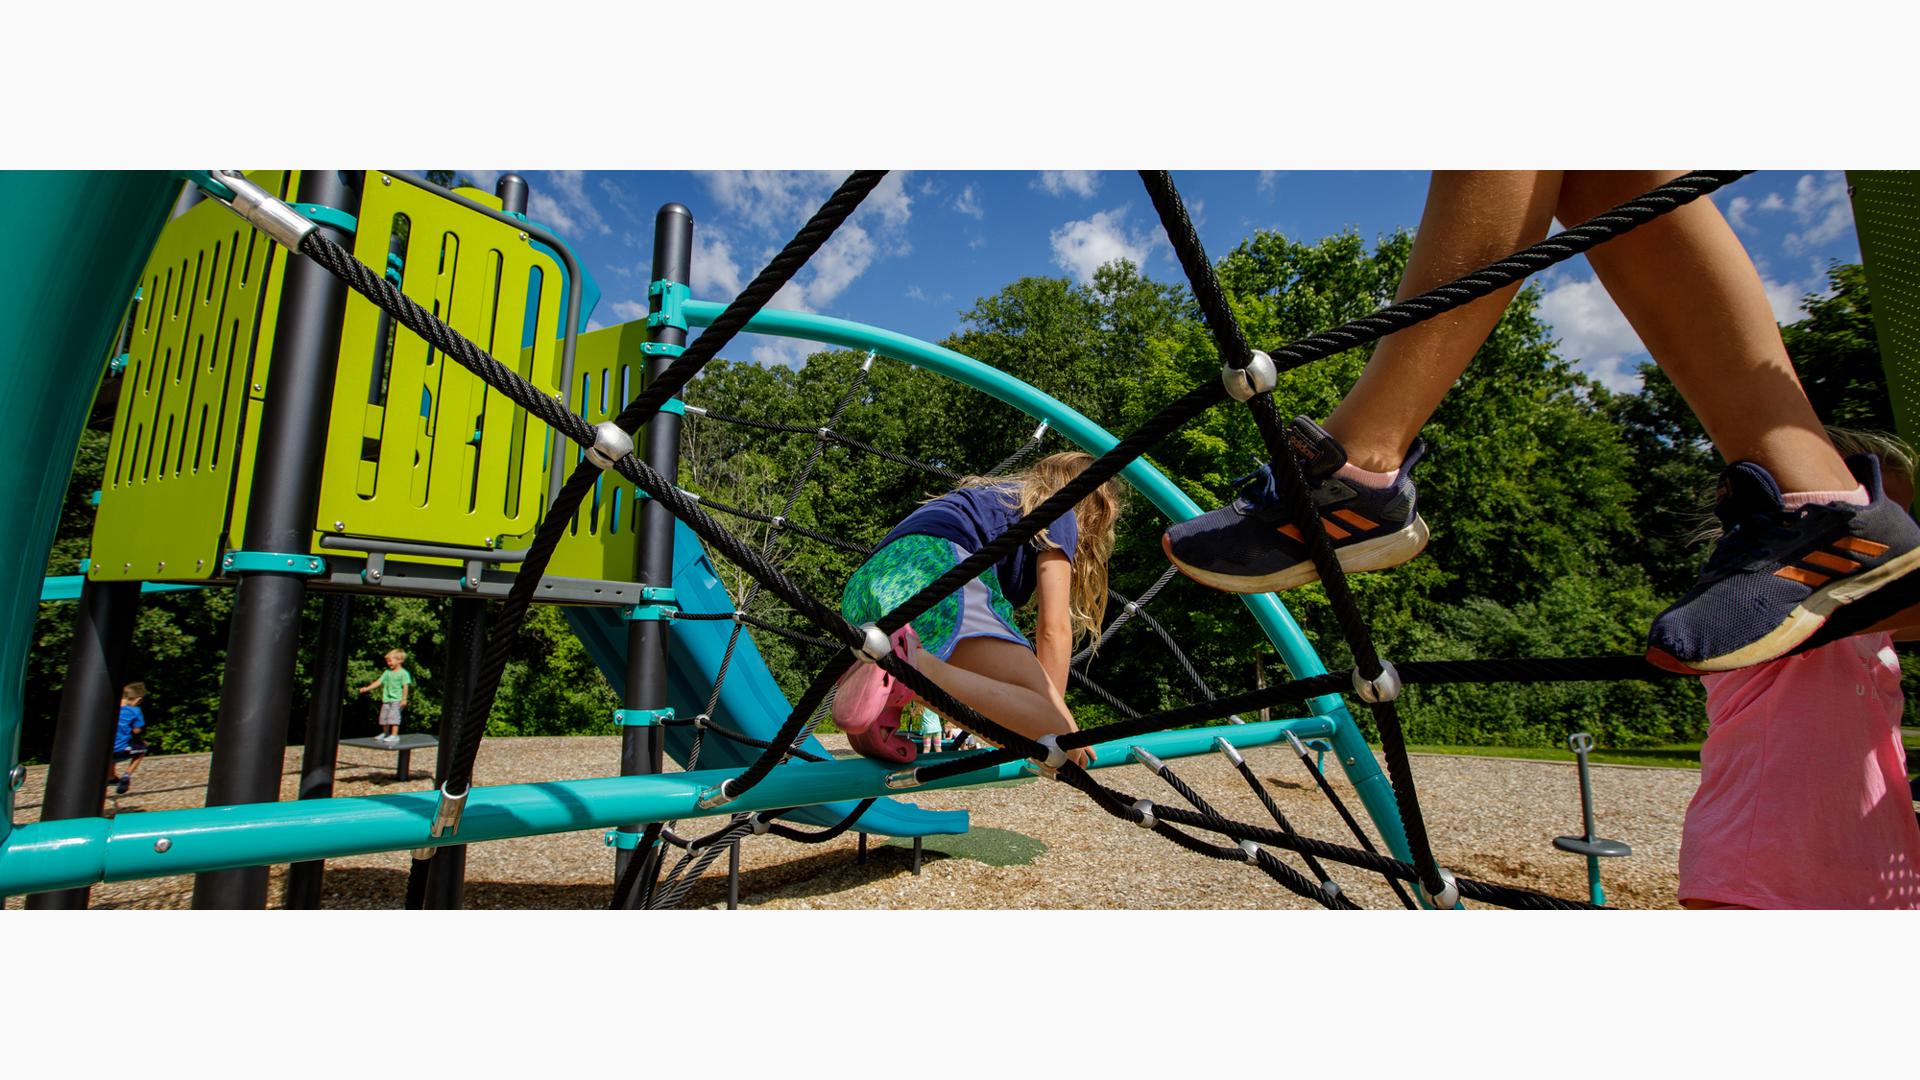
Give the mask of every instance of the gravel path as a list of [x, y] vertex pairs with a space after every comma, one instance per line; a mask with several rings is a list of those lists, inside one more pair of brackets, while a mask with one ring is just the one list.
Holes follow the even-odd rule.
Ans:
[[[917, 794], [908, 800], [930, 808], [971, 810], [973, 830], [965, 837], [930, 838], [921, 875], [910, 873], [910, 842], [874, 839], [868, 859], [858, 862], [852, 833], [822, 845], [804, 845], [766, 835], [742, 847], [742, 906], [773, 908], [1226, 908], [1313, 907], [1248, 866], [1205, 859], [1107, 815], [1076, 791], [1051, 782], [1027, 781], [987, 788]], [[1579, 829], [1578, 786], [1572, 764], [1414, 754], [1418, 793], [1441, 864], [1467, 876], [1535, 888], [1565, 897], [1585, 897], [1585, 861], [1551, 848], [1552, 837]], [[1632, 857], [1608, 861], [1603, 878], [1610, 903], [1631, 908], [1672, 908], [1681, 819], [1698, 782], [1693, 770], [1594, 766], [1596, 809], [1600, 834], [1632, 845]], [[494, 842], [469, 848], [466, 905], [472, 908], [597, 908], [610, 901], [610, 854], [597, 831]], [[478, 762], [478, 783], [497, 784], [606, 776], [618, 758], [614, 737], [489, 739]], [[1316, 839], [1347, 843], [1345, 828], [1290, 751], [1263, 747], [1247, 757], [1298, 830]], [[409, 856], [400, 852], [335, 859], [327, 865], [325, 906], [335, 908], [401, 908]], [[209, 756], [152, 757], [140, 767], [132, 793], [109, 802], [109, 814], [201, 806]], [[434, 751], [413, 754], [414, 781], [394, 780], [392, 754], [342, 747], [337, 795], [366, 795], [430, 789]], [[1225, 814], [1254, 823], [1269, 819], [1226, 760], [1210, 755], [1170, 763], [1179, 775]], [[178, 877], [96, 885], [92, 904], [102, 908], [184, 908], [191, 899], [191, 878]], [[1179, 799], [1143, 766], [1102, 770], [1109, 786], [1174, 804]], [[1383, 881], [1332, 865], [1333, 877], [1364, 908], [1399, 906]], [[726, 860], [721, 857], [688, 896], [684, 907], [723, 907]], [[18, 795], [18, 820], [36, 821], [47, 770], [35, 767]], [[294, 796], [300, 748], [287, 754], [282, 798]], [[274, 869], [270, 906], [280, 904], [285, 868]], [[1334, 786], [1357, 812], [1358, 802], [1335, 769]], [[682, 834], [707, 832], [706, 822], [688, 822]], [[828, 746], [843, 752], [844, 740], [828, 736]]]

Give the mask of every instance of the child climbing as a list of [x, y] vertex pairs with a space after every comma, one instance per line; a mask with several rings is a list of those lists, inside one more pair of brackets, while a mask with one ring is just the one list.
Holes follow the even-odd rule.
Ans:
[[[1847, 909], [1920, 908], [1920, 827], [1912, 810], [1900, 729], [1904, 701], [1893, 641], [1920, 639], [1920, 611], [1910, 610], [1895, 620], [1895, 631], [1875, 630], [1755, 666], [1705, 677], [1709, 731], [1700, 753], [1700, 783], [1685, 815], [1679, 861], [1679, 900], [1690, 908]], [[1914, 485], [1912, 452], [1889, 437], [1835, 430], [1828, 432], [1865, 488], [1899, 507], [1910, 506]], [[1739, 522], [1759, 477], [1736, 473], [1715, 510], [1725, 525]]]
[[387, 668], [369, 684], [359, 689], [360, 694], [366, 694], [377, 688], [382, 692], [379, 719], [382, 735], [375, 737], [384, 742], [397, 743], [404, 709], [408, 703], [411, 685], [414, 681], [410, 673], [403, 666], [408, 654], [403, 650], [395, 648], [384, 655]]
[[[1752, 495], [1690, 590], [1651, 624], [1648, 660], [1682, 673], [1732, 670], [1782, 656], [1812, 636], [1835, 610], [1920, 569], [1920, 525], [1854, 476], [1827, 438], [1794, 373], [1759, 277], [1744, 249], [1711, 201], [1700, 198], [1587, 253], [1591, 266], [1646, 347], [1692, 407], [1729, 467], [1725, 484], [1747, 484]], [[1467, 366], [1519, 288], [1517, 284], [1383, 339], [1355, 385], [1322, 426], [1305, 417], [1295, 418], [1287, 435], [1305, 471], [1313, 501], [1343, 568], [1355, 572], [1393, 567], [1419, 554], [1428, 538], [1409, 475], [1424, 451], [1417, 433]], [[1552, 219], [1576, 224], [1680, 176], [1676, 173], [1436, 172], [1399, 294], [1404, 300], [1544, 238]], [[1243, 594], [1294, 588], [1319, 576], [1270, 465], [1259, 472], [1231, 504], [1166, 530], [1162, 548], [1183, 574], [1212, 587]]]
[[[1032, 738], [1078, 730], [1063, 698], [1074, 639], [1097, 636], [1104, 614], [1107, 574], [1120, 507], [1115, 482], [1107, 482], [1040, 533], [894, 635], [894, 653], [960, 701], [1007, 728]], [[1082, 452], [1049, 455], [1022, 472], [991, 478], [967, 477], [955, 491], [924, 503], [885, 535], [878, 550], [850, 577], [842, 597], [842, 612], [855, 626], [876, 621], [1009, 528], [1084, 469], [1093, 459]], [[899, 763], [912, 762], [919, 748], [900, 729], [902, 710], [913, 706], [912, 693], [874, 664], [857, 663], [836, 686], [833, 718], [861, 753]], [[1036, 632], [1032, 643], [1013, 624], [1013, 611], [1031, 601], [1036, 603]], [[1083, 766], [1093, 757], [1089, 750], [1070, 754]]]

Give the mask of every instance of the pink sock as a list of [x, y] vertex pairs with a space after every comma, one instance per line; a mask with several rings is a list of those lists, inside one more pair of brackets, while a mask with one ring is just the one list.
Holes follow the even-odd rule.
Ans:
[[1805, 506], [1814, 504], [1839, 503], [1864, 507], [1870, 505], [1870, 498], [1863, 484], [1849, 491], [1823, 491], [1784, 493], [1782, 497], [1783, 507], [1788, 510], [1796, 510]]
[[1375, 472], [1362, 469], [1349, 463], [1341, 466], [1334, 475], [1339, 478], [1359, 486], [1377, 490], [1391, 487], [1398, 475], [1398, 470], [1387, 472]]

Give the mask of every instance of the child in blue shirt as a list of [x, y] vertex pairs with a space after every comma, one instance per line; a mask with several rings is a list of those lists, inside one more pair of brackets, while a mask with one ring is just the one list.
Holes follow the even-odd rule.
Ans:
[[[116, 794], [128, 794], [133, 774], [148, 750], [143, 738], [146, 721], [140, 703], [146, 695], [144, 683], [134, 682], [123, 687], [118, 716], [116, 735], [106, 783], [114, 789]], [[125, 775], [118, 774], [117, 763], [127, 761]]]

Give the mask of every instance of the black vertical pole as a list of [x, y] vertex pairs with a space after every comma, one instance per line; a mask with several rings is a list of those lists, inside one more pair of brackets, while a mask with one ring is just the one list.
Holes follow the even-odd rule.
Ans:
[[[63, 687], [41, 820], [46, 821], [100, 816], [103, 810], [104, 786], [117, 727], [119, 690], [126, 674], [126, 660], [139, 604], [139, 582], [101, 583], [86, 579], [77, 605], [76, 622], [66, 683]], [[88, 904], [90, 890], [84, 887], [30, 895], [25, 902], [29, 909], [84, 909]]]
[[[655, 710], [667, 706], [667, 623], [635, 619], [628, 624], [628, 665], [624, 705], [628, 710]], [[657, 212], [651, 280], [684, 286], [690, 279], [693, 218], [686, 206], [669, 202]], [[674, 519], [669, 510], [652, 500], [642, 501], [635, 581], [644, 586], [669, 587], [672, 578]], [[656, 774], [664, 769], [664, 736], [659, 725], [623, 727], [621, 775]], [[661, 411], [645, 429], [641, 458], [670, 481], [678, 477], [678, 448], [681, 424], [679, 415]], [[620, 827], [620, 833], [641, 833], [638, 848], [616, 848], [615, 881], [624, 873], [628, 861], [637, 854], [646, 859], [639, 887], [632, 892], [635, 904], [649, 891], [657, 869], [660, 825]], [[650, 342], [677, 347], [686, 344], [686, 328], [663, 322], [649, 327]], [[668, 370], [675, 358], [656, 352], [648, 356], [644, 374], [649, 385]], [[666, 298], [655, 295], [651, 308], [656, 315]]]
[[[247, 551], [304, 554], [311, 550], [346, 290], [328, 271], [305, 257], [291, 255], [287, 262], [241, 548]], [[306, 580], [300, 574], [249, 571], [238, 576], [206, 802], [209, 807], [278, 800]], [[269, 870], [264, 866], [201, 873], [195, 882], [194, 908], [257, 909], [265, 905]], [[359, 197], [339, 171], [314, 169], [301, 174], [299, 200], [356, 212]], [[330, 239], [351, 246], [351, 236], [322, 224]]]
[[[333, 793], [350, 636], [353, 594], [331, 593], [325, 597], [313, 678], [298, 799], [329, 799]], [[290, 909], [318, 909], [320, 904], [325, 863], [319, 859], [290, 866], [285, 906]]]
[[[444, 698], [434, 779], [437, 789], [445, 784], [452, 764], [453, 717], [468, 710], [471, 692], [484, 657], [486, 602], [476, 598], [453, 599], [448, 640], [448, 681]], [[457, 844], [438, 847], [430, 861], [423, 907], [429, 909], [456, 909], [462, 907], [466, 846]], [[485, 722], [476, 716], [468, 722]]]

